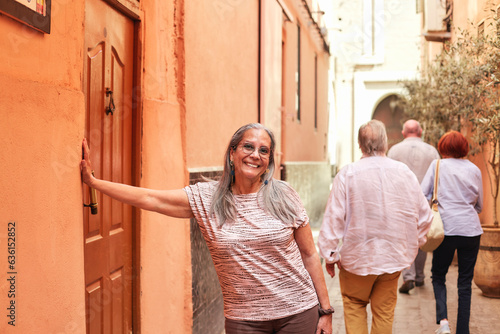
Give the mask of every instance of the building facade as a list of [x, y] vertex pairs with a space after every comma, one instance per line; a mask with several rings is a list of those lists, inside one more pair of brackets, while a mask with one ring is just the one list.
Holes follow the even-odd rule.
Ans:
[[357, 142], [357, 131], [362, 124], [374, 118], [381, 120], [386, 124], [390, 145], [402, 140], [401, 125], [402, 110], [398, 108], [396, 101], [402, 92], [400, 81], [417, 77], [421, 59], [420, 44], [421, 10], [414, 1], [374, 0], [341, 1], [339, 2], [325, 1], [321, 4], [326, 9], [325, 22], [328, 22], [329, 37], [336, 42], [332, 44], [331, 84], [333, 86], [331, 127], [330, 146], [332, 162], [339, 168], [360, 158], [361, 154]]
[[331, 175], [328, 154], [328, 90], [329, 46], [314, 13], [317, 5], [310, 0], [245, 1], [241, 0], [191, 1], [112, 0], [36, 1], [37, 7], [27, 0], [6, 0], [0, 8], [0, 83], [3, 88], [0, 97], [0, 131], [3, 147], [0, 157], [3, 170], [0, 220], [4, 230], [0, 235], [0, 246], [6, 254], [0, 261], [5, 277], [2, 281], [0, 299], [7, 316], [0, 324], [1, 333], [219, 333], [223, 322], [220, 293], [212, 264], [193, 221], [175, 219], [121, 205], [97, 193], [93, 207], [92, 191], [82, 184], [79, 169], [82, 137], [89, 138], [91, 159], [97, 177], [154, 189], [180, 189], [202, 176], [216, 175], [221, 169], [224, 151], [231, 135], [242, 125], [251, 122], [260, 122], [272, 129], [277, 137], [277, 161], [281, 167], [274, 176], [287, 180], [299, 191], [313, 222], [320, 220], [327, 198]]

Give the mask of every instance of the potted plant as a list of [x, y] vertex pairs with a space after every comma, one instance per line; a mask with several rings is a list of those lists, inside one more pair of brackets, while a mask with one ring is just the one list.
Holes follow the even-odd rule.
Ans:
[[483, 226], [484, 233], [481, 238], [481, 244], [475, 271], [474, 280], [485, 296], [500, 298], [500, 230], [497, 211], [500, 186], [500, 42], [500, 36], [496, 31], [492, 34], [470, 34], [476, 28], [471, 24], [470, 30], [460, 30], [455, 42], [446, 44], [442, 51], [433, 63], [427, 66], [420, 79], [401, 82], [408, 93], [401, 101], [407, 117], [419, 120], [424, 130], [424, 140], [436, 145], [440, 137], [448, 130], [462, 131], [469, 139], [471, 147], [470, 153], [477, 164], [481, 166], [488, 181], [484, 190], [485, 197], [489, 191], [492, 201], [491, 217], [493, 224]]

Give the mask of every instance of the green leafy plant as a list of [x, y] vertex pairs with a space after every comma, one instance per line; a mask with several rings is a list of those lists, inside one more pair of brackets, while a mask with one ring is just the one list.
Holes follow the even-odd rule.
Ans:
[[478, 31], [472, 23], [469, 30], [458, 30], [458, 36], [454, 42], [445, 44], [443, 50], [432, 63], [427, 65], [419, 79], [402, 81], [407, 94], [401, 99], [401, 103], [407, 117], [419, 120], [424, 130], [424, 140], [432, 144], [436, 145], [440, 137], [449, 130], [462, 131], [470, 140], [471, 154], [479, 154], [484, 158], [490, 184], [491, 194], [494, 200], [493, 211], [494, 227], [498, 227], [497, 207], [500, 185], [500, 158], [499, 154], [500, 142], [500, 85], [500, 37], [497, 32], [499, 20], [495, 20], [489, 27], [495, 31], [489, 34], [480, 33], [472, 35], [471, 31]]

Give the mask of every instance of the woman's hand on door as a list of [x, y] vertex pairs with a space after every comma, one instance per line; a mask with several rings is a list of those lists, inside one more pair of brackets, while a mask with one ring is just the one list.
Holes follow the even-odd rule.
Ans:
[[82, 140], [83, 156], [80, 167], [83, 182], [100, 192], [116, 200], [145, 210], [157, 212], [171, 217], [180, 218], [194, 218], [186, 192], [182, 189], [170, 190], [156, 190], [128, 185], [95, 178], [92, 173], [90, 158], [90, 152], [86, 139]]
[[86, 184], [90, 186], [94, 178], [92, 174], [91, 164], [90, 157], [90, 152], [87, 140], [85, 137], [82, 142], [82, 158], [80, 168], [81, 169], [82, 181]]

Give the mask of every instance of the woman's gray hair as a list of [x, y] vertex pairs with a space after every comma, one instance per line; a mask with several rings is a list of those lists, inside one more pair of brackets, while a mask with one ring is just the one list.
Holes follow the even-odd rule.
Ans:
[[384, 123], [378, 120], [374, 119], [364, 124], [359, 128], [358, 137], [358, 142], [362, 153], [370, 156], [381, 155], [385, 154], [388, 148], [388, 143], [386, 129]]
[[302, 206], [297, 204], [300, 200], [291, 194], [295, 193], [287, 183], [273, 178], [275, 167], [274, 153], [276, 145], [274, 135], [271, 130], [259, 123], [251, 123], [240, 127], [233, 135], [225, 152], [223, 172], [216, 189], [210, 210], [210, 214], [215, 214], [218, 219], [221, 226], [227, 221], [235, 221], [237, 216], [232, 187], [231, 163], [230, 156], [231, 152], [236, 149], [246, 132], [251, 129], [258, 129], [265, 130], [270, 138], [271, 142], [268, 171], [261, 176], [262, 185], [259, 191], [259, 202], [265, 211], [266, 211], [274, 217], [288, 224], [292, 224], [296, 220], [299, 215], [298, 209]]

